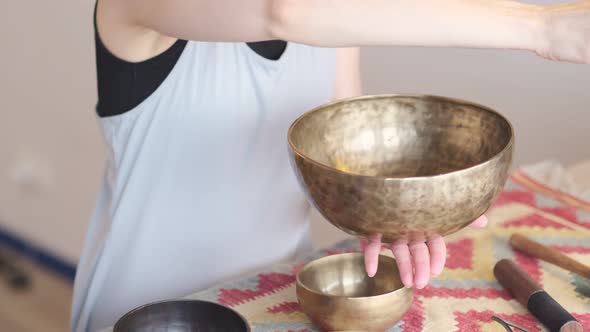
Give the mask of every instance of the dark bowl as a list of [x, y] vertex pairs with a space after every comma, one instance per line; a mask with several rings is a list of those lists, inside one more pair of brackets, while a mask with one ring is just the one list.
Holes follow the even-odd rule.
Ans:
[[195, 300], [176, 300], [172, 301], [164, 301], [147, 304], [132, 310], [119, 319], [113, 330], [115, 332], [154, 332], [158, 331], [177, 332], [219, 332], [223, 331], [242, 332], [249, 332], [250, 328], [245, 318], [235, 311], [222, 305], [211, 302]]

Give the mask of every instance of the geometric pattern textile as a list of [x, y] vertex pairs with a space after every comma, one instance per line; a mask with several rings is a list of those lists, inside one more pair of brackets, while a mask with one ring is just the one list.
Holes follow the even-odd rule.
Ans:
[[[500, 259], [509, 258], [514, 260], [558, 302], [586, 327], [590, 327], [590, 298], [582, 296], [576, 289], [574, 275], [558, 267], [521, 254], [511, 248], [507, 241], [511, 234], [518, 232], [534, 240], [556, 249], [581, 262], [590, 265], [590, 203], [560, 192], [536, 182], [519, 170], [510, 176], [503, 191], [487, 214], [490, 224], [484, 229], [466, 228], [446, 238], [448, 257], [444, 272], [438, 277], [432, 279], [428, 286], [421, 290], [416, 290], [412, 306], [399, 324], [389, 330], [404, 332], [433, 331], [471, 331], [476, 332], [505, 331], [500, 325], [492, 320], [493, 315], [524, 327], [533, 332], [547, 330], [497, 282], [492, 272], [494, 264]], [[359, 252], [363, 244], [354, 239], [348, 239], [326, 249], [318, 251], [301, 261], [293, 264], [277, 265], [251, 276], [223, 284], [189, 296], [186, 298], [210, 300], [231, 307], [242, 314], [250, 322], [253, 332], [266, 331], [319, 332], [300, 310], [295, 294], [295, 274], [302, 265], [309, 261], [323, 256], [346, 252]]]

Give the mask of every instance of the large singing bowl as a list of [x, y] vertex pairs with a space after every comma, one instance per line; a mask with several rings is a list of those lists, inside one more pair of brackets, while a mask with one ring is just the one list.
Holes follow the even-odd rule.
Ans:
[[487, 211], [502, 190], [511, 167], [514, 145], [513, 128], [507, 119], [492, 109], [466, 101], [436, 96], [390, 95], [376, 95], [342, 100], [318, 107], [302, 115], [289, 127], [288, 136], [292, 165], [298, 179], [308, 198], [326, 220], [347, 233], [363, 237], [381, 234], [383, 242], [390, 243], [399, 240], [421, 240], [435, 234], [445, 236], [464, 228]]

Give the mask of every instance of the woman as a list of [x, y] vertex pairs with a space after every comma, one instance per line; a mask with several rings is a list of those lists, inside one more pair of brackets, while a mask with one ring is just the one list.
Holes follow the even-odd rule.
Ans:
[[[285, 134], [290, 123], [304, 111], [331, 100], [361, 94], [358, 45], [406, 45], [520, 49], [531, 51], [548, 58], [579, 63], [590, 63], [590, 1], [551, 6], [539, 6], [501, 0], [177, 0], [99, 0], [95, 15], [98, 89], [99, 95], [97, 109], [108, 150], [107, 168], [97, 204], [89, 229], [76, 278], [72, 322], [73, 331], [91, 331], [110, 326], [129, 309], [153, 301], [182, 296], [263, 266], [290, 259], [309, 250], [308, 207], [289, 166], [285, 149]], [[423, 288], [431, 275], [442, 272], [446, 254], [443, 238], [436, 237], [413, 243], [387, 244], [396, 256], [405, 286]], [[377, 235], [366, 248], [367, 273], [372, 276], [377, 269], [376, 259], [382, 245]], [[484, 226], [484, 216], [474, 224]]]

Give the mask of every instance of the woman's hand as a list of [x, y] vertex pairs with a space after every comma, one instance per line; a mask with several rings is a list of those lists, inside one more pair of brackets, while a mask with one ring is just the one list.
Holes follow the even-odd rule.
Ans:
[[590, 64], [590, 0], [585, 0], [576, 2], [563, 4], [553, 5], [543, 7], [540, 14], [542, 22], [542, 38], [539, 46], [536, 51], [538, 55], [551, 60]]
[[[405, 287], [414, 287], [420, 289], [424, 288], [427, 284], [431, 275], [437, 276], [443, 271], [446, 260], [446, 246], [443, 237], [437, 235], [423, 241], [415, 241], [411, 243], [403, 242], [399, 242], [389, 245], [389, 249], [391, 249], [396, 260], [402, 281]], [[376, 274], [378, 267], [378, 258], [382, 248], [381, 235], [378, 235], [371, 238], [365, 249], [365, 264], [367, 273], [371, 278]], [[487, 218], [483, 216], [473, 222], [472, 226], [481, 228], [487, 226]]]

